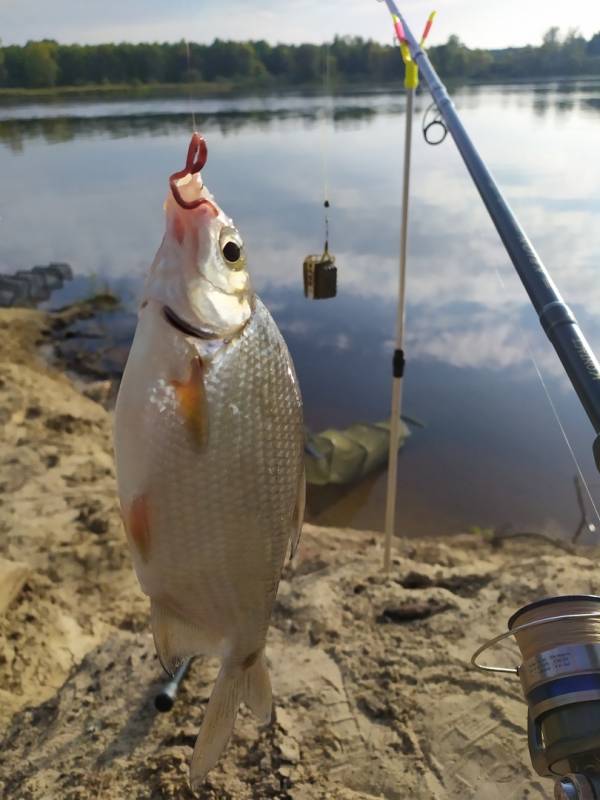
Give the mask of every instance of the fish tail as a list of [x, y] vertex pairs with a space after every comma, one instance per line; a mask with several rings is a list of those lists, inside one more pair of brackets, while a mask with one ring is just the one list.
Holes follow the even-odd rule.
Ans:
[[244, 671], [243, 700], [261, 724], [268, 724], [272, 717], [272, 692], [270, 678], [263, 649], [259, 653], [255, 661]]
[[243, 697], [244, 673], [240, 667], [233, 668], [225, 662], [221, 668], [212, 692], [201, 728], [195, 744], [190, 770], [190, 785], [194, 792], [199, 790], [208, 772], [217, 763], [231, 736], [240, 703]]
[[239, 707], [242, 700], [246, 704], [262, 724], [270, 722], [272, 715], [272, 693], [270, 679], [266, 663], [264, 647], [252, 655], [240, 666], [233, 667], [224, 661], [213, 689], [202, 725], [195, 746], [190, 769], [190, 783], [193, 791], [198, 791], [210, 769], [217, 763], [231, 736]]

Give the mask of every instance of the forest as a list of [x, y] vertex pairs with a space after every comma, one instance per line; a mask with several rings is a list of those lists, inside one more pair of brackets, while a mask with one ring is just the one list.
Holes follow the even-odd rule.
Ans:
[[[210, 44], [185, 43], [127, 43], [94, 45], [60, 44], [51, 40], [31, 41], [26, 44], [0, 47], [0, 87], [24, 89], [79, 86], [232, 82], [239, 86], [283, 87], [316, 85], [323, 82], [326, 64], [332, 85], [355, 83], [381, 84], [399, 79], [398, 48], [357, 37], [336, 37], [331, 44], [272, 45], [263, 40], [240, 42], [216, 39]], [[441, 77], [479, 81], [505, 80], [600, 74], [600, 31], [587, 40], [574, 29], [562, 35], [557, 26], [548, 30], [539, 46], [514, 47], [495, 50], [472, 49], [464, 45], [457, 36], [450, 36], [447, 43], [429, 48], [430, 57]]]

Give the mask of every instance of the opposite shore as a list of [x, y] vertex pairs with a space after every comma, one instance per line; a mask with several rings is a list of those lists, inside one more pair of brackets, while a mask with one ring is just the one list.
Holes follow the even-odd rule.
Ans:
[[[129, 84], [98, 84], [36, 88], [16, 88], [0, 87], [0, 107], [4, 104], [34, 102], [50, 102], [68, 100], [124, 100], [178, 98], [197, 100], [222, 97], [226, 98], [239, 97], [289, 95], [316, 96], [324, 94], [323, 87], [314, 84], [296, 85], [225, 81], [212, 82]], [[558, 74], [543, 77], [494, 80], [455, 79], [446, 83], [453, 89], [464, 87], [473, 88], [498, 85], [526, 85], [545, 86], [577, 84], [599, 80], [597, 75], [562, 75]], [[403, 91], [403, 78], [400, 72], [397, 80], [375, 86], [365, 83], [339, 83], [331, 91], [332, 95], [372, 94]]]

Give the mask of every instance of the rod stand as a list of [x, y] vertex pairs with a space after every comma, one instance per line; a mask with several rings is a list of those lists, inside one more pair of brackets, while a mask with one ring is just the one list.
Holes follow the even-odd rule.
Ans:
[[[392, 540], [395, 532], [397, 486], [397, 469], [399, 429], [402, 410], [402, 386], [405, 367], [404, 338], [408, 226], [413, 107], [415, 93], [419, 84], [419, 69], [411, 53], [400, 18], [396, 15], [392, 14], [395, 29], [405, 70], [404, 86], [406, 90], [406, 122], [404, 156], [400, 253], [399, 286], [393, 366], [392, 395], [390, 425], [390, 440], [388, 458], [388, 471], [385, 515], [384, 570], [388, 574], [391, 569]], [[433, 22], [434, 12], [427, 21], [421, 42], [425, 41]]]

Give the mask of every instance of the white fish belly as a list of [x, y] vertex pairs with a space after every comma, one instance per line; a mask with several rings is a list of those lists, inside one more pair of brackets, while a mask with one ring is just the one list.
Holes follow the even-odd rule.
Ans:
[[183, 418], [174, 383], [189, 380], [192, 360], [199, 355], [194, 343], [170, 327], [153, 303], [143, 310], [117, 402], [115, 430], [118, 479], [124, 517], [143, 500], [144, 539], [142, 551], [130, 538], [136, 571], [145, 592], [206, 634], [204, 650], [223, 654], [234, 649], [242, 657], [263, 644], [294, 520], [303, 465], [303, 433], [301, 401], [289, 354], [277, 327], [260, 300], [241, 336], [219, 350], [212, 360], [205, 359], [204, 385], [207, 411], [207, 441], [200, 445]]

